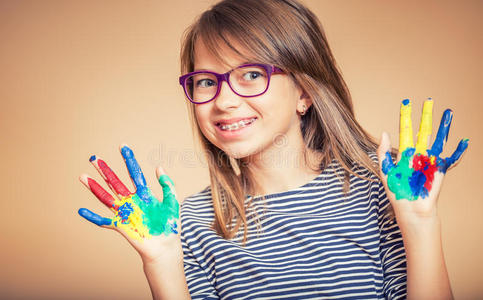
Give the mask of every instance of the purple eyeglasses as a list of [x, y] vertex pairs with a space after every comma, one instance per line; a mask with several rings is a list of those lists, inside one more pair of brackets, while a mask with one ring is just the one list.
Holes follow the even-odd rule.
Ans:
[[186, 74], [179, 77], [179, 82], [182, 86], [187, 97], [192, 103], [201, 104], [211, 101], [219, 95], [222, 81], [226, 81], [233, 92], [237, 95], [243, 97], [255, 97], [264, 94], [268, 89], [271, 75], [275, 73], [284, 73], [281, 69], [272, 65], [262, 64], [244, 64], [225, 73], [221, 74], [210, 71], [197, 71]]

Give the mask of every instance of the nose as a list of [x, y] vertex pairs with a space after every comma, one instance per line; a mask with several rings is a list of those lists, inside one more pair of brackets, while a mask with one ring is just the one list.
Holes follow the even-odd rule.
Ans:
[[217, 97], [213, 100], [215, 104], [216, 107], [221, 110], [227, 110], [239, 107], [243, 100], [242, 97], [239, 96], [233, 92], [228, 83], [229, 82], [223, 81], [221, 84], [220, 91]]

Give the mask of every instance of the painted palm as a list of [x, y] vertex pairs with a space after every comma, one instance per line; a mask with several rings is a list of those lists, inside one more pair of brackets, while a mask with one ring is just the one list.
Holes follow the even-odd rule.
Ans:
[[432, 115], [433, 101], [429, 99], [425, 101], [419, 130], [417, 137], [416, 147], [414, 147], [413, 140], [413, 134], [411, 116], [411, 102], [407, 99], [401, 103], [400, 122], [400, 135], [399, 152], [401, 157], [398, 163], [394, 165], [390, 152], [386, 152], [385, 157], [382, 162], [382, 171], [387, 177], [387, 184], [389, 188], [395, 195], [396, 199], [406, 199], [412, 201], [420, 198], [426, 198], [431, 190], [435, 173], [438, 172], [445, 173], [461, 156], [467, 148], [468, 144], [468, 139], [461, 140], [453, 154], [449, 157], [445, 158], [440, 157], [444, 146], [447, 140], [451, 124], [453, 112], [448, 108], [443, 114], [438, 132], [431, 148], [428, 150], [428, 144], [432, 129]]
[[115, 214], [113, 218], [106, 218], [98, 215], [85, 208], [79, 209], [79, 214], [89, 221], [99, 226], [112, 227], [116, 227], [124, 232], [130, 237], [134, 239], [138, 239], [148, 238], [152, 235], [157, 236], [162, 234], [166, 235], [178, 233], [177, 220], [179, 217], [179, 205], [175, 196], [174, 185], [171, 179], [166, 175], [161, 175], [158, 180], [162, 187], [163, 191], [163, 202], [159, 201], [152, 193], [147, 184], [140, 167], [137, 162], [131, 149], [124, 145], [121, 149], [121, 153], [124, 159], [131, 178], [137, 191], [132, 194], [129, 190], [119, 179], [116, 175], [102, 159], [92, 156], [90, 160], [99, 172], [114, 193], [116, 197], [114, 197], [92, 178], [88, 177], [84, 180], [87, 186], [99, 200], [112, 210]]

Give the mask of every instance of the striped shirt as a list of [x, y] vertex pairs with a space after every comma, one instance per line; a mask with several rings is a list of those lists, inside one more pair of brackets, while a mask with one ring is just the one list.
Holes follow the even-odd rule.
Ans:
[[357, 174], [370, 177], [376, 181], [370, 181], [351, 175], [349, 192], [344, 194], [342, 180], [343, 170], [337, 163], [332, 163], [313, 180], [302, 186], [285, 192], [267, 195], [264, 202], [260, 197], [252, 199], [251, 210], [246, 214], [259, 216], [258, 222], [250, 222], [248, 228], [248, 239], [246, 245], [242, 246], [243, 234], [242, 230], [234, 239], [226, 240], [216, 234], [212, 227], [214, 217], [210, 187], [185, 199], [181, 207], [182, 239], [185, 272], [191, 297], [195, 299], [402, 299], [406, 297], [406, 260], [402, 237], [396, 222], [386, 213], [390, 204], [381, 182], [364, 168], [354, 169]]

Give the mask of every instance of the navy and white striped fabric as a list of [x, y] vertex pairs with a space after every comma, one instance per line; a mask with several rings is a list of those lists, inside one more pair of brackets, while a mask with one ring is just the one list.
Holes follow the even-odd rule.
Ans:
[[[185, 199], [181, 207], [182, 238], [185, 272], [192, 299], [400, 299], [406, 297], [406, 261], [402, 238], [396, 222], [387, 215], [389, 204], [382, 183], [373, 175], [374, 183], [351, 175], [349, 193], [344, 194], [342, 181], [335, 175], [343, 176], [343, 169], [333, 162], [312, 181], [300, 187], [281, 193], [267, 195], [264, 203], [258, 198], [253, 199], [251, 215], [255, 212], [259, 218], [259, 222], [250, 222], [247, 245], [242, 246], [242, 233], [232, 240], [226, 240], [217, 235], [211, 227], [214, 217], [209, 187], [202, 191]], [[365, 177], [369, 174], [367, 170], [354, 170]]]

